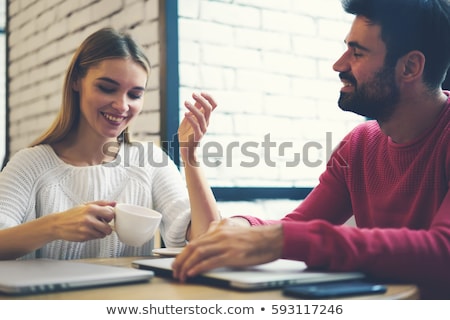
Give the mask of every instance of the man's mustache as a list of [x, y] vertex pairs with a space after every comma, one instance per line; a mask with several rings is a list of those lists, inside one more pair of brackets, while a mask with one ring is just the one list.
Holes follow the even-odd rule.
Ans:
[[351, 74], [347, 73], [341, 73], [343, 72], [339, 73], [339, 78], [342, 80], [344, 80], [351, 83], [352, 84], [356, 84], [356, 80]]

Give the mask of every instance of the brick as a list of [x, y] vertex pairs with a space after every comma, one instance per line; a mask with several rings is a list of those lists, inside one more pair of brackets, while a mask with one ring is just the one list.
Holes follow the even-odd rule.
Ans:
[[262, 28], [265, 30], [276, 31], [284, 33], [293, 34], [301, 34], [313, 36], [317, 35], [317, 28], [316, 23], [312, 17], [304, 15], [291, 13], [292, 12], [281, 12], [264, 10], [262, 13]]
[[147, 21], [151, 21], [158, 20], [159, 16], [159, 0], [148, 0], [148, 1], [144, 3], [145, 7], [144, 9], [145, 19]]
[[[234, 39], [233, 30], [231, 26], [222, 25], [217, 23], [195, 20], [179, 19], [179, 38], [185, 40], [195, 41], [201, 43], [210, 43], [228, 45], [232, 44]], [[208, 30], [208, 33], [203, 31]]]
[[[143, 1], [137, 1], [133, 3], [129, 1], [131, 3], [128, 3], [124, 6], [120, 12], [120, 15], [121, 19], [126, 20], [128, 21], [129, 25], [133, 25], [138, 24], [143, 21], [144, 21], [145, 13], [144, 9], [145, 9]], [[115, 6], [113, 11], [118, 12], [121, 6], [119, 1], [116, 3], [119, 4]], [[107, 6], [109, 3], [109, 1], [103, 0], [103, 5]], [[111, 12], [112, 14], [112, 9]]]
[[259, 50], [242, 48], [234, 47], [227, 47], [216, 45], [203, 45], [203, 63], [214, 65], [220, 65], [225, 67], [244, 68], [259, 68], [262, 64], [262, 59], [261, 54]]
[[182, 63], [194, 63], [199, 64], [201, 61], [201, 45], [198, 43], [191, 42], [189, 41], [185, 41], [181, 40], [178, 45], [179, 47], [179, 61]]
[[195, 19], [199, 18], [200, 12], [200, 0], [191, 0], [187, 1], [178, 1], [178, 13], [180, 17], [187, 18], [191, 18]]
[[256, 28], [261, 25], [260, 18], [260, 11], [256, 8], [249, 7], [243, 6], [238, 6], [230, 4], [218, 2], [210, 1], [201, 2], [200, 11], [200, 19], [207, 21], [211, 21], [233, 26], [246, 27], [251, 27]]
[[287, 34], [281, 34], [277, 32], [273, 32], [261, 30], [247, 29], [244, 28], [236, 32], [236, 37], [235, 42], [237, 46], [259, 49], [266, 50], [282, 51], [286, 51], [291, 50], [291, 37]]

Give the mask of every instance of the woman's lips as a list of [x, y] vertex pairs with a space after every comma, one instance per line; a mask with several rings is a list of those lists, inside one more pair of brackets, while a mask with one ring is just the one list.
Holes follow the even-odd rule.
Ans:
[[112, 123], [116, 124], [120, 124], [126, 117], [121, 116], [117, 115], [114, 115], [109, 113], [101, 112], [101, 113], [105, 119]]

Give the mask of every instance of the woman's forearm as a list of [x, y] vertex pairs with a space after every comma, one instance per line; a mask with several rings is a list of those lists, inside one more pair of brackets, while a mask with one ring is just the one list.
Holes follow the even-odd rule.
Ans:
[[51, 224], [52, 216], [46, 216], [35, 220], [9, 228], [0, 230], [0, 260], [17, 259], [40, 248], [49, 242], [54, 240]]
[[211, 222], [214, 221], [220, 220], [220, 215], [214, 195], [205, 177], [202, 169], [197, 161], [195, 155], [189, 156], [190, 161], [186, 161], [187, 156], [183, 159], [185, 166], [185, 176], [190, 200], [191, 210], [191, 222], [190, 229], [187, 236], [187, 240], [191, 240], [205, 233], [208, 229]]

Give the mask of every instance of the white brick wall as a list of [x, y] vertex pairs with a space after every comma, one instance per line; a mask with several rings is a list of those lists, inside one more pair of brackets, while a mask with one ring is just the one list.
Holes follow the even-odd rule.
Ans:
[[9, 67], [10, 77], [9, 81], [10, 131], [10, 145], [12, 154], [30, 143], [51, 124], [60, 106], [64, 73], [76, 48], [89, 34], [102, 27], [109, 26], [129, 31], [145, 49], [153, 67], [145, 99], [144, 111], [133, 128], [136, 138], [159, 141], [160, 129], [159, 64], [159, 0], [20, 0], [9, 0], [9, 24], [10, 36], [9, 47], [10, 53]]

